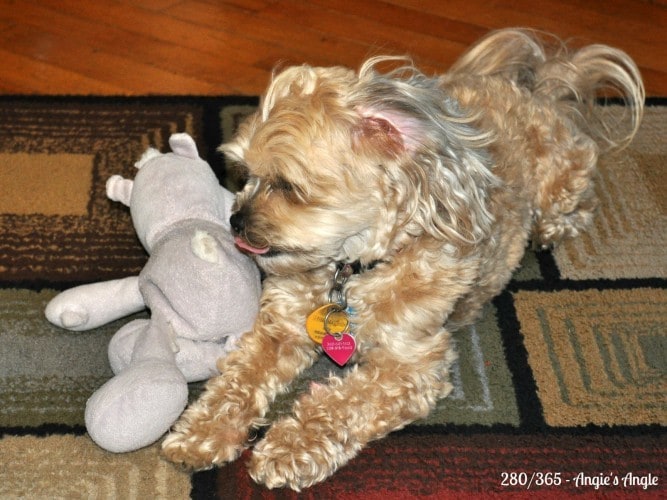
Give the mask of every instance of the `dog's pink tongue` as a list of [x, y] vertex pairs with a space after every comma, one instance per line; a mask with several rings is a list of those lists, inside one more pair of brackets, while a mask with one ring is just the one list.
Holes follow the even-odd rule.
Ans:
[[235, 238], [235, 242], [238, 247], [251, 253], [259, 255], [267, 253], [270, 249], [268, 247], [264, 248], [257, 248], [250, 245], [241, 238], [237, 236]]

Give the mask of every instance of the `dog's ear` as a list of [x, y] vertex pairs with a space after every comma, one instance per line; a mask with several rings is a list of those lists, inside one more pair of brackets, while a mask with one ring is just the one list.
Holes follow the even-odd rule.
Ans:
[[414, 153], [420, 142], [419, 138], [422, 133], [422, 127], [418, 120], [399, 113], [385, 110], [381, 111], [368, 108], [357, 108], [360, 118], [353, 137], [353, 147], [358, 148], [371, 147], [382, 153], [393, 156], [403, 153]]
[[405, 148], [402, 137], [398, 131], [391, 123], [384, 119], [377, 117], [363, 117], [356, 128], [353, 137], [353, 148], [357, 151], [368, 147], [385, 154], [396, 156], [403, 152]]
[[380, 110], [369, 107], [358, 107], [359, 122], [353, 136], [354, 151], [370, 153], [387, 160], [380, 164], [398, 198], [405, 200], [405, 213], [410, 214], [412, 222], [420, 225], [423, 230], [437, 239], [446, 239], [460, 246], [474, 245], [485, 238], [494, 220], [487, 207], [488, 190], [498, 182], [487, 167], [479, 149], [467, 144], [467, 138], [473, 134], [465, 132], [463, 125], [454, 121], [431, 126], [424, 120], [397, 110], [385, 109]]

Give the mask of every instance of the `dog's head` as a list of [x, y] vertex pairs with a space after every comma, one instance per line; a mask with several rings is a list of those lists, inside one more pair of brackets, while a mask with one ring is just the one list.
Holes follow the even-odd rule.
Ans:
[[474, 117], [465, 116], [439, 88], [438, 80], [426, 77], [411, 66], [403, 67], [384, 75], [376, 71], [377, 64], [386, 62], [388, 58], [373, 58], [357, 73], [345, 68], [291, 67], [274, 77], [256, 113], [243, 123], [234, 139], [220, 148], [230, 159], [247, 169], [248, 183], [237, 196], [232, 223], [239, 246], [255, 255], [260, 266], [270, 273], [287, 273], [315, 268], [333, 261], [371, 261], [388, 258], [403, 246], [425, 235], [459, 246], [473, 245], [484, 237], [492, 220], [485, 203], [488, 186], [495, 181], [487, 168], [480, 145], [489, 138], [478, 134], [470, 124]]

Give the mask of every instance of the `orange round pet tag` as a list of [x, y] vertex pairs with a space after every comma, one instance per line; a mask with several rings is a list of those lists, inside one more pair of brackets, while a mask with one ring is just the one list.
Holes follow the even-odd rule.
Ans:
[[349, 324], [349, 320], [345, 311], [339, 310], [339, 306], [335, 304], [326, 304], [313, 311], [308, 317], [306, 321], [306, 330], [311, 339], [319, 345], [326, 334], [339, 334], [345, 332], [348, 328]]

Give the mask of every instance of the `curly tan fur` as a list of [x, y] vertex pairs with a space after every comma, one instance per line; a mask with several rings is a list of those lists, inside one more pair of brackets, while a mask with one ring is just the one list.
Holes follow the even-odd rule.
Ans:
[[[344, 378], [332, 377], [326, 385], [315, 385], [295, 403], [293, 414], [274, 423], [256, 445], [248, 468], [254, 479], [271, 487], [303, 488], [327, 478], [368, 443], [425, 416], [451, 389], [447, 371], [455, 357], [449, 332], [475, 320], [484, 303], [504, 288], [530, 240], [544, 247], [581, 232], [591, 220], [595, 204], [592, 182], [600, 149], [627, 144], [639, 126], [643, 103], [643, 87], [636, 67], [628, 56], [615, 49], [595, 44], [570, 54], [561, 46], [550, 52], [532, 32], [511, 29], [493, 33], [471, 48], [449, 72], [437, 78], [425, 77], [404, 58], [373, 58], [357, 72], [344, 68], [292, 67], [275, 76], [257, 111], [222, 150], [249, 171], [249, 182], [237, 198], [232, 224], [239, 233], [239, 244], [252, 252], [266, 274], [260, 314], [252, 331], [243, 336], [238, 350], [219, 362], [222, 375], [211, 380], [201, 398], [188, 408], [162, 446], [169, 460], [199, 469], [235, 460], [247, 445], [252, 429], [262, 425], [268, 406], [322, 351], [304, 332], [307, 314], [328, 302], [336, 262], [356, 262], [373, 267], [349, 278], [344, 289], [353, 313], [353, 333], [357, 342], [356, 365]], [[606, 131], [617, 126], [595, 121], [589, 111], [601, 86], [616, 87], [631, 105], [629, 133], [615, 139]], [[384, 74], [377, 69], [387, 63], [402, 65]]]

